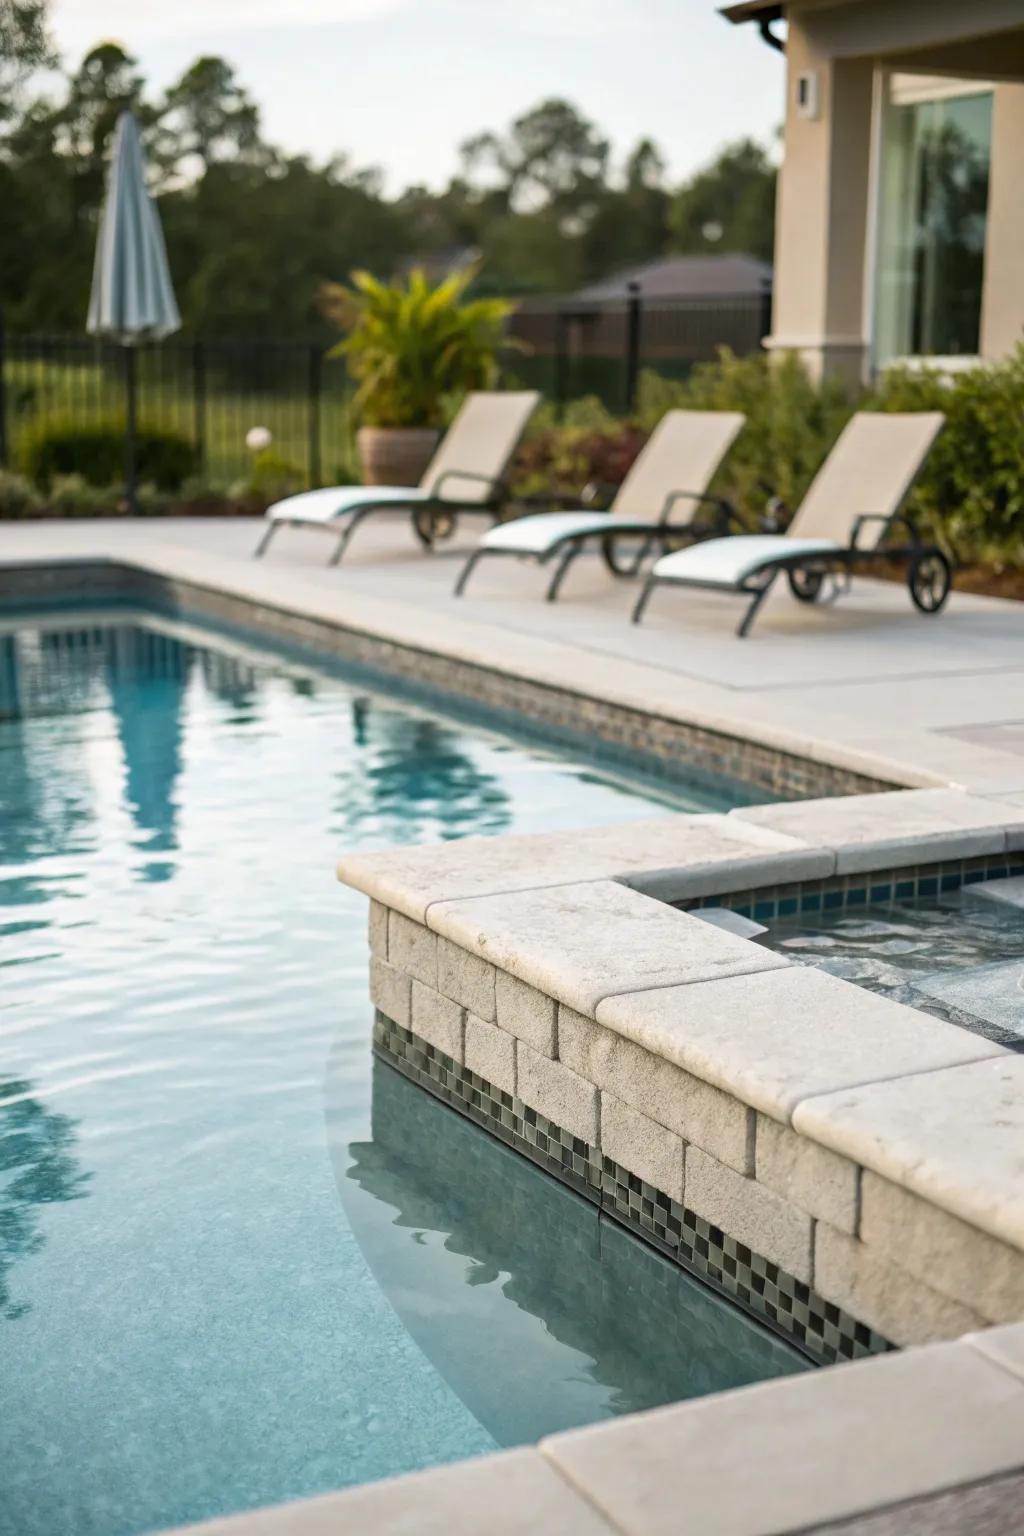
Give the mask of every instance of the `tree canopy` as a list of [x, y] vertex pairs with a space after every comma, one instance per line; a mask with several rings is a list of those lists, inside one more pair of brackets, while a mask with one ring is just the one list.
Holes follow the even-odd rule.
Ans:
[[324, 164], [279, 150], [263, 136], [259, 107], [223, 57], [201, 56], [163, 94], [152, 93], [134, 58], [115, 42], [100, 43], [71, 71], [60, 70], [48, 39], [44, 0], [0, 0], [0, 300], [5, 322], [12, 330], [81, 330], [87, 304], [94, 240], [111, 138], [118, 114], [127, 106], [137, 115], [186, 328], [207, 333], [302, 336], [322, 333], [315, 299], [323, 281], [344, 279], [357, 266], [385, 279], [419, 262], [438, 267], [480, 255], [480, 293], [564, 292], [621, 268], [676, 251], [771, 253], [775, 172], [766, 149], [748, 140], [733, 145], [681, 187], [669, 187], [659, 146], [643, 138], [618, 165], [606, 135], [568, 100], [545, 99], [502, 130], [487, 129], [462, 144], [460, 169], [439, 193], [419, 186], [385, 197], [379, 171], [355, 167], [340, 155]]

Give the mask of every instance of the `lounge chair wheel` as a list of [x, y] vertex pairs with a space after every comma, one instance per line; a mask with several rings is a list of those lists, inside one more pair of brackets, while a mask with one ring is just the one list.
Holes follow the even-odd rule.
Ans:
[[825, 575], [823, 571], [797, 567], [786, 572], [790, 590], [795, 599], [804, 603], [812, 604], [818, 600], [824, 585]]
[[426, 506], [413, 509], [413, 524], [418, 537], [426, 547], [451, 538], [457, 530], [457, 516], [455, 512]]
[[920, 552], [912, 557], [908, 568], [907, 584], [913, 602], [920, 612], [929, 614], [939, 612], [946, 602], [952, 583], [952, 568], [950, 562], [941, 551], [933, 549]]

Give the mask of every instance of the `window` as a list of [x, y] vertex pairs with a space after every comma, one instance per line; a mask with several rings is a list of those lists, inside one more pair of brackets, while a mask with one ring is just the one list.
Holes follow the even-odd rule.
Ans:
[[881, 140], [874, 336], [876, 366], [900, 357], [972, 355], [978, 352], [991, 140], [992, 90], [974, 83], [927, 80], [921, 77], [894, 75], [886, 78]]

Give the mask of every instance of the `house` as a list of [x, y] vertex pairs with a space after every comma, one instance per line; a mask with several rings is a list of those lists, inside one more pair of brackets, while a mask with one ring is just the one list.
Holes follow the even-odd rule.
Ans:
[[631, 284], [636, 284], [645, 300], [672, 299], [696, 299], [726, 296], [759, 295], [771, 286], [772, 268], [769, 264], [747, 254], [724, 254], [717, 255], [681, 255], [652, 260], [598, 281], [580, 290], [575, 297], [584, 302], [599, 302], [625, 299]]
[[771, 349], [797, 351], [813, 373], [863, 378], [897, 360], [931, 359], [950, 369], [972, 359], [1004, 356], [1024, 335], [1024, 2], [1017, 0], [746, 0], [723, 8], [731, 23], [758, 25], [765, 40], [784, 54], [786, 78], [784, 157], [778, 187]]

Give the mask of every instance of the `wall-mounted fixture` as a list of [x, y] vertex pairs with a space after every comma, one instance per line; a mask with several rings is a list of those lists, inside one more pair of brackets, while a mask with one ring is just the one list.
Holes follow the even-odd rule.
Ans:
[[798, 74], [796, 78], [796, 112], [798, 117], [809, 119], [817, 119], [819, 115], [819, 77], [817, 71], [806, 71]]

